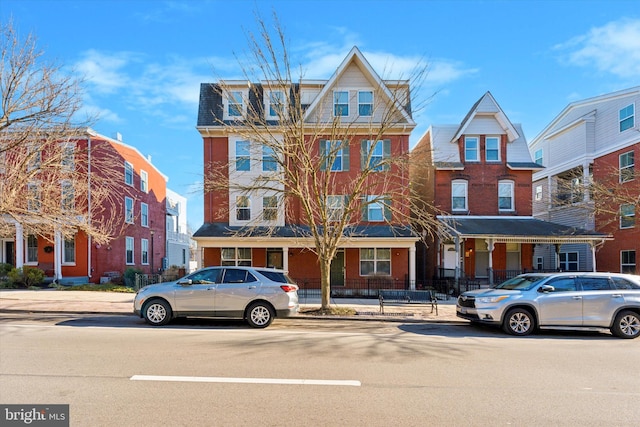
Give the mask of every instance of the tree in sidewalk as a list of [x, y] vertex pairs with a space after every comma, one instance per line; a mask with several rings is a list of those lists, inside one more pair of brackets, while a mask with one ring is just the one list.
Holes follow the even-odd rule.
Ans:
[[[260, 102], [242, 102], [248, 108], [242, 120], [224, 121], [217, 117], [217, 124], [225, 133], [251, 142], [252, 151], [246, 160], [259, 158], [269, 166], [246, 180], [240, 175], [231, 176], [237, 159], [211, 161], [205, 165], [204, 193], [222, 193], [244, 197], [255, 194], [267, 195], [274, 210], [263, 210], [263, 215], [273, 215], [277, 208], [287, 219], [287, 225], [295, 227], [295, 237], [302, 242], [313, 242], [309, 246], [317, 255], [321, 276], [321, 301], [323, 310], [330, 309], [330, 266], [339, 248], [367, 232], [361, 221], [363, 211], [374, 210], [380, 215], [380, 224], [385, 224], [400, 236], [414, 236], [414, 229], [435, 231], [436, 222], [433, 209], [414, 211], [422, 202], [409, 183], [408, 135], [412, 128], [410, 80], [383, 81], [374, 91], [371, 102], [371, 110], [357, 120], [345, 120], [339, 115], [320, 113], [335, 108], [331, 94], [310, 112], [297, 89], [303, 75], [296, 76], [288, 55], [284, 32], [275, 18], [275, 34], [269, 31], [267, 23], [259, 18], [260, 35], [249, 34], [249, 59], [242, 68], [247, 82], [261, 81], [262, 85], [249, 87], [249, 97], [261, 100], [264, 93], [277, 94], [266, 107]], [[273, 233], [276, 228], [250, 224], [237, 233]], [[233, 85], [221, 79], [212, 89], [224, 97], [233, 92]], [[343, 170], [353, 155], [359, 156], [359, 166], [339, 175], [331, 170]], [[412, 76], [416, 82], [425, 77], [425, 68], [419, 68]], [[271, 119], [264, 112], [269, 107]]]
[[[9, 236], [15, 232], [15, 223], [23, 224], [26, 233], [49, 237], [56, 231], [70, 237], [81, 229], [99, 243], [108, 241], [114, 233], [114, 223], [105, 212], [105, 207], [115, 203], [111, 199], [111, 179], [117, 165], [121, 166], [114, 155], [92, 156], [91, 150], [97, 148], [78, 142], [89, 137], [87, 126], [93, 121], [89, 118], [79, 119], [82, 106], [82, 79], [64, 70], [64, 66], [45, 60], [43, 51], [37, 49], [36, 38], [30, 34], [24, 39], [20, 38], [12, 22], [0, 25], [0, 94], [1, 98], [0, 121], [0, 229], [0, 235]], [[104, 222], [92, 220], [103, 216]]]

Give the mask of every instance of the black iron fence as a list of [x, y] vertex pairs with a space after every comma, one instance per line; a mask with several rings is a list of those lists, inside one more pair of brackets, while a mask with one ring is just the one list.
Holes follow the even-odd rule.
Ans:
[[182, 276], [176, 275], [150, 274], [136, 274], [134, 282], [133, 287], [136, 291], [148, 285], [165, 282], [178, 280]]

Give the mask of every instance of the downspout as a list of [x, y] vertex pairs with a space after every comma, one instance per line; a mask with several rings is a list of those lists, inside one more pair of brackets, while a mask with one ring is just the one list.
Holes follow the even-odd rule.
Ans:
[[[88, 144], [87, 154], [88, 158], [88, 165], [87, 169], [88, 173], [87, 180], [88, 187], [87, 188], [88, 207], [87, 216], [87, 225], [90, 226], [91, 224], [91, 138], [89, 135], [87, 144]], [[92, 239], [91, 235], [88, 236], [87, 259], [88, 259], [87, 266], [87, 274], [89, 278], [89, 281], [91, 281], [92, 275]]]

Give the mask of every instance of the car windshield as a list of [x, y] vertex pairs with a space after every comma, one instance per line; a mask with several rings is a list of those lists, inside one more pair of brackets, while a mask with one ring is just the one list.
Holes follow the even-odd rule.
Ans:
[[518, 290], [529, 290], [533, 288], [537, 282], [545, 278], [545, 276], [533, 275], [526, 275], [524, 276], [518, 276], [510, 279], [496, 286], [495, 285], [495, 289]]

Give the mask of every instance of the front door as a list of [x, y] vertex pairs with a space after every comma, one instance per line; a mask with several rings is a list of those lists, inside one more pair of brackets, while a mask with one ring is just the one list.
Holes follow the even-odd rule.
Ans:
[[330, 270], [330, 282], [331, 286], [345, 286], [345, 281], [344, 272], [345, 268], [344, 251], [342, 250], [337, 251], [335, 256], [331, 263]]
[[12, 241], [5, 241], [4, 262], [13, 265], [11, 266], [15, 266], [15, 243]]

